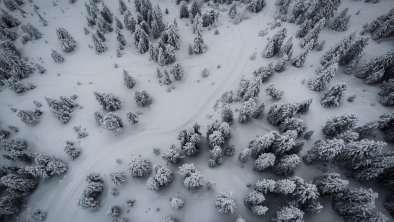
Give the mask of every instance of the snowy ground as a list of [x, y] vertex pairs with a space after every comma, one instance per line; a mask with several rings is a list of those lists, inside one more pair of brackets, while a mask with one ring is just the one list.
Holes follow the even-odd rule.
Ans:
[[[29, 14], [25, 19], [38, 27], [44, 35], [42, 39], [19, 46], [28, 57], [37, 59], [41, 56], [48, 73], [34, 75], [28, 79], [38, 87], [19, 97], [7, 88], [0, 93], [0, 109], [2, 125], [14, 125], [20, 128], [19, 137], [26, 139], [31, 149], [38, 152], [52, 154], [67, 159], [63, 150], [66, 140], [77, 140], [73, 127], [80, 125], [86, 128], [89, 136], [81, 141], [82, 154], [76, 161], [69, 161], [69, 170], [66, 175], [43, 182], [29, 199], [28, 205], [18, 221], [25, 221], [32, 209], [39, 208], [49, 211], [47, 221], [109, 221], [106, 211], [110, 205], [119, 204], [126, 211], [126, 199], [137, 199], [137, 205], [121, 215], [132, 221], [158, 221], [171, 214], [181, 221], [230, 221], [240, 214], [249, 221], [262, 221], [259, 217], [254, 216], [243, 206], [243, 198], [249, 189], [245, 186], [259, 178], [276, 177], [270, 173], [257, 173], [252, 170], [250, 163], [242, 167], [237, 157], [255, 135], [261, 135], [274, 129], [265, 119], [254, 120], [247, 125], [233, 124], [231, 143], [236, 144], [236, 155], [225, 158], [222, 166], [212, 169], [207, 166], [208, 153], [204, 152], [195, 159], [189, 159], [211, 180], [215, 182], [215, 190], [192, 192], [185, 190], [178, 175], [173, 183], [165, 190], [158, 192], [147, 190], [145, 181], [129, 177], [126, 185], [120, 187], [120, 195], [114, 198], [109, 192], [113, 186], [109, 180], [109, 173], [120, 170], [127, 171], [127, 165], [132, 157], [142, 156], [156, 163], [165, 164], [161, 157], [154, 155], [152, 149], [158, 146], [163, 153], [172, 144], [178, 144], [176, 138], [179, 131], [197, 122], [204, 127], [219, 116], [219, 112], [214, 110], [215, 103], [223, 92], [235, 89], [241, 77], [251, 78], [253, 70], [278, 59], [263, 59], [261, 53], [267, 42], [266, 37], [258, 37], [258, 32], [268, 27], [274, 16], [276, 8], [271, 0], [262, 11], [237, 25], [230, 23], [225, 12], [218, 28], [220, 35], [215, 35], [213, 30], [204, 31], [204, 39], [209, 47], [207, 53], [200, 55], [188, 55], [187, 46], [193, 39], [189, 20], [177, 20], [181, 39], [181, 50], [176, 52], [177, 60], [185, 68], [186, 78], [174, 84], [176, 88], [169, 92], [157, 82], [156, 73], [157, 63], [149, 61], [148, 54], [141, 55], [136, 52], [132, 36], [124, 31], [127, 43], [126, 54], [120, 58], [116, 57], [114, 32], [108, 35], [108, 51], [99, 56], [87, 45], [92, 44], [90, 35], [84, 35], [82, 23], [86, 23], [84, 1], [80, 0], [72, 5], [67, 1], [57, 1], [56, 8], [51, 1], [35, 1], [50, 24], [45, 27], [40, 24], [29, 3], [23, 7]], [[385, 107], [376, 101], [378, 88], [364, 84], [360, 79], [344, 74], [340, 69], [333, 81], [338, 82], [345, 81], [348, 85], [346, 97], [355, 94], [358, 98], [352, 103], [344, 102], [340, 107], [331, 109], [324, 108], [319, 104], [321, 94], [309, 90], [302, 80], [311, 77], [323, 52], [311, 51], [304, 67], [299, 69], [289, 65], [284, 73], [275, 73], [267, 85], [271, 83], [286, 92], [279, 103], [296, 102], [314, 98], [309, 113], [301, 117], [315, 133], [305, 146], [302, 153], [306, 152], [315, 140], [321, 137], [320, 128], [327, 119], [335, 115], [350, 112], [357, 114], [361, 124], [377, 119], [382, 113], [393, 112], [392, 108]], [[123, 117], [130, 111], [144, 113], [140, 117], [141, 121], [135, 126], [128, 125], [119, 136], [96, 126], [93, 113], [102, 109], [94, 98], [93, 91], [113, 93], [122, 99], [123, 107], [118, 113]], [[366, 23], [392, 6], [392, 0], [383, 0], [378, 4], [372, 6], [361, 1], [344, 0], [338, 11], [348, 6], [352, 16], [348, 31], [339, 33], [324, 29], [320, 38], [327, 41], [325, 49], [339, 41], [342, 37], [360, 29]], [[76, 205], [85, 185], [85, 176], [92, 172], [100, 173], [106, 180], [102, 209], [96, 213], [89, 213]], [[52, 117], [45, 103], [44, 97], [56, 98], [78, 94], [77, 102], [82, 106], [73, 113], [70, 123], [64, 125]], [[50, 49], [60, 49], [54, 29], [60, 26], [65, 27], [78, 42], [77, 50], [65, 56], [65, 64], [55, 64], [50, 56]], [[25, 126], [9, 108], [30, 109], [34, 108], [33, 100], [42, 102], [44, 114], [41, 122], [35, 127]], [[223, 216], [214, 209], [215, 194], [220, 191], [234, 191], [238, 208], [234, 216]], [[362, 62], [391, 49], [392, 41], [377, 43], [371, 40]], [[149, 108], [139, 108], [134, 100], [134, 91], [146, 89], [155, 100]], [[306, 217], [306, 221], [335, 221], [340, 220], [328, 202], [320, 215]], [[170, 14], [164, 16], [166, 21], [172, 21], [174, 17], [178, 18], [179, 8], [174, 1], [152, 1], [153, 5], [159, 4], [162, 9], [168, 8]], [[176, 211], [169, 206], [169, 198], [178, 193], [187, 200], [184, 210]], [[318, 174], [320, 170], [301, 165], [294, 175], [300, 175], [308, 181]], [[137, 80], [136, 88], [130, 90], [123, 86], [122, 69], [129, 71]], [[282, 23], [288, 30], [288, 36], [294, 35], [297, 28], [294, 24]], [[117, 0], [105, 2], [119, 16]], [[260, 99], [267, 107], [276, 102], [261, 94]], [[205, 67], [210, 71], [210, 77], [201, 78], [201, 72]], [[276, 205], [278, 200], [268, 199], [268, 207]], [[382, 212], [389, 215], [381, 205], [381, 197], [377, 203]], [[267, 220], [274, 212], [269, 211], [268, 216], [261, 217]], [[302, 50], [296, 45], [295, 54]], [[128, 7], [134, 9], [133, 4], [129, 2]], [[360, 9], [360, 15], [353, 15]], [[256, 59], [249, 58], [256, 53]]]

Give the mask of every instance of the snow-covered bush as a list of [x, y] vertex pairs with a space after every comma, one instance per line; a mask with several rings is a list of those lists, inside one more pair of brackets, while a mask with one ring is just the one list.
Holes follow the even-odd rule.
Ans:
[[262, 171], [273, 166], [274, 166], [276, 158], [274, 154], [272, 153], [262, 153], [255, 161], [253, 167], [254, 170], [258, 171]]
[[253, 186], [253, 189], [264, 194], [268, 194], [269, 193], [274, 192], [276, 184], [277, 183], [273, 180], [269, 179], [261, 179], [256, 181]]
[[333, 107], [339, 106], [341, 101], [343, 100], [343, 96], [344, 92], [347, 88], [347, 87], [346, 83], [339, 83], [335, 85], [334, 85], [329, 89], [326, 91], [321, 101], [322, 106]]
[[112, 205], [111, 207], [110, 205], [108, 212], [107, 210], [107, 215], [111, 217], [112, 218], [116, 218], [120, 216], [121, 214], [121, 207], [117, 205]]
[[121, 185], [125, 183], [126, 183], [126, 176], [125, 172], [121, 171], [116, 172], [110, 173], [110, 177], [112, 182], [116, 185]]
[[172, 196], [170, 199], [170, 206], [174, 209], [176, 210], [181, 209], [184, 207], [185, 201], [185, 200], [178, 196]]
[[268, 209], [265, 205], [264, 207], [263, 204], [265, 200], [265, 196], [261, 193], [257, 191], [253, 190], [248, 193], [244, 199], [244, 203], [246, 207], [247, 207], [251, 210], [253, 214], [258, 215], [264, 215]]
[[103, 128], [113, 132], [115, 133], [119, 133], [124, 126], [122, 119], [115, 113], [112, 112], [108, 113], [103, 117], [100, 113], [96, 112], [95, 115], [97, 124], [102, 126]]
[[151, 164], [150, 161], [143, 159], [134, 159], [130, 162], [129, 167], [129, 169], [131, 176], [136, 177], [146, 177], [150, 175], [152, 170]]
[[127, 119], [130, 123], [134, 125], [138, 123], [139, 122], [139, 118], [137, 114], [130, 112], [129, 111], [126, 115]]
[[100, 197], [103, 191], [104, 187], [104, 181], [102, 177], [98, 174], [94, 173], [90, 174], [86, 177], [87, 184], [88, 183], [84, 190], [82, 195], [78, 202], [78, 205], [82, 207], [84, 209], [94, 212], [98, 210], [100, 206]]
[[200, 149], [201, 137], [200, 127], [196, 122], [193, 126], [188, 129], [185, 129], [179, 132], [178, 139], [180, 141], [181, 149], [187, 156], [196, 156]]
[[282, 179], [275, 182], [275, 187], [272, 192], [274, 193], [286, 195], [292, 194], [295, 191], [296, 185], [293, 180], [287, 179]]
[[253, 98], [251, 98], [248, 100], [243, 102], [241, 107], [239, 111], [239, 114], [238, 119], [240, 123], [247, 123], [251, 119], [253, 111], [255, 110], [256, 106], [256, 104]]
[[335, 195], [339, 193], [342, 193], [347, 187], [349, 183], [349, 181], [341, 179], [340, 180], [340, 175], [336, 173], [326, 173], [314, 178], [313, 182], [317, 187], [319, 191], [320, 194], [325, 195]]
[[64, 58], [62, 55], [55, 50], [51, 50], [51, 56], [56, 63], [63, 63], [65, 59]]
[[230, 124], [232, 123], [234, 118], [233, 116], [233, 112], [230, 106], [226, 104], [222, 106], [221, 115], [223, 123], [224, 122], [226, 122]]
[[343, 150], [345, 147], [345, 142], [341, 139], [327, 139], [325, 140], [321, 140], [317, 141], [311, 149], [307, 152], [306, 156], [303, 157], [304, 162], [309, 163], [316, 161], [331, 161], [339, 155], [340, 155]]
[[220, 194], [216, 196], [215, 208], [216, 208], [219, 213], [228, 214], [228, 213], [233, 214], [237, 207], [236, 206], [235, 198], [233, 197], [232, 192], [221, 192]]
[[303, 221], [304, 212], [294, 206], [286, 206], [277, 211], [275, 216], [272, 220], [276, 222], [303, 222], [304, 220]]
[[175, 145], [171, 145], [170, 149], [166, 152], [164, 153], [162, 157], [165, 161], [175, 164], [179, 163], [184, 157], [181, 153], [179, 149], [177, 149]]

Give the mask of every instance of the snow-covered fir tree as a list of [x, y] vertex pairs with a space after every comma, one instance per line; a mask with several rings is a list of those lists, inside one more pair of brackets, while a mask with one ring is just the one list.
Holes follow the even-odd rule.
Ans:
[[344, 92], [347, 88], [347, 87], [346, 83], [342, 82], [334, 85], [329, 89], [325, 92], [323, 97], [321, 100], [321, 105], [323, 106], [330, 107], [334, 107], [339, 106], [341, 101], [343, 100]]
[[248, 100], [243, 102], [241, 107], [239, 113], [238, 119], [240, 123], [245, 123], [249, 122], [252, 116], [253, 111], [255, 110], [256, 106], [255, 100], [252, 98], [251, 98]]
[[162, 158], [166, 161], [171, 163], [176, 164], [180, 162], [184, 157], [181, 153], [181, 152], [175, 145], [171, 145], [169, 150], [163, 154]]
[[46, 98], [47, 103], [50, 110], [54, 117], [55, 117], [65, 124], [66, 123], [68, 123], [71, 118], [71, 114], [73, 110], [79, 105], [70, 99], [62, 96], [61, 95], [60, 100], [59, 100], [48, 98]]
[[338, 68], [338, 63], [336, 62], [333, 63], [328, 65], [328, 67], [321, 69], [317, 74], [317, 75], [308, 80], [308, 88], [313, 91], [322, 91], [327, 85], [335, 76]]
[[276, 156], [272, 153], [263, 153], [254, 161], [253, 168], [254, 170], [259, 171], [259, 172], [274, 166], [276, 158]]
[[100, 54], [101, 53], [105, 52], [107, 49], [107, 48], [104, 43], [103, 41], [97, 34], [93, 33], [92, 35], [92, 39], [96, 53]]
[[[210, 157], [208, 161], [208, 166], [212, 168], [222, 164], [223, 160], [222, 155], [222, 148], [219, 146], [215, 146], [214, 148], [210, 150]], [[213, 135], [212, 133], [211, 135]]]
[[126, 173], [122, 171], [116, 171], [118, 172], [114, 172], [110, 174], [111, 181], [116, 185], [121, 185], [126, 183]]
[[348, 27], [348, 24], [350, 19], [350, 15], [347, 14], [349, 8], [345, 8], [332, 22], [330, 26], [331, 30], [338, 31], [346, 31]]
[[293, 51], [293, 38], [292, 36], [284, 43], [283, 44], [280, 50], [278, 55], [279, 55], [280, 58], [283, 58], [285, 54], [286, 56], [287, 54], [287, 56], [289, 60], [292, 55]]
[[358, 120], [358, 116], [354, 114], [350, 113], [346, 113], [348, 114], [344, 114], [336, 116], [332, 118], [327, 121], [326, 122], [322, 130], [323, 134], [329, 137], [333, 137], [348, 130], [353, 128], [356, 124]]
[[379, 102], [382, 104], [386, 106], [394, 106], [394, 79], [390, 79], [390, 80], [383, 82], [384, 83], [380, 86], [381, 90], [378, 93], [379, 97], [380, 95]]
[[394, 50], [392, 50], [381, 56], [372, 59], [367, 63], [360, 67], [355, 75], [357, 77], [365, 80], [366, 83], [377, 83], [381, 82], [386, 79], [388, 79], [392, 76], [392, 72], [390, 67], [392, 67], [394, 63]]
[[124, 16], [124, 24], [127, 30], [128, 30], [132, 33], [134, 33], [136, 28], [136, 22], [130, 11], [129, 12], [128, 10]]
[[91, 174], [90, 174], [86, 177], [87, 185], [84, 190], [81, 197], [78, 202], [78, 205], [82, 207], [84, 209], [93, 212], [97, 211], [100, 207], [100, 196], [101, 196], [104, 189], [104, 180], [99, 174], [93, 173]]
[[309, 44], [311, 43], [313, 49], [316, 44], [317, 44], [318, 40], [318, 38], [322, 29], [323, 29], [326, 23], [326, 19], [324, 18], [323, 18], [315, 25], [301, 41], [301, 47], [305, 47]]
[[356, 67], [361, 57], [364, 53], [363, 52], [368, 43], [369, 38], [362, 38], [357, 40], [352, 44], [350, 48], [344, 55], [340, 57], [339, 62], [340, 65], [345, 66], [345, 73], [349, 74], [353, 73], [356, 69]]
[[276, 100], [280, 100], [283, 94], [283, 91], [278, 89], [272, 84], [271, 84], [266, 88], [265, 93], [266, 91], [266, 95], [270, 96], [272, 99]]
[[153, 176], [148, 179], [147, 182], [147, 187], [152, 190], [155, 191], [157, 191], [169, 185], [174, 180], [174, 176], [171, 170], [166, 167], [159, 165], [155, 165], [153, 168]]
[[47, 178], [49, 178], [56, 175], [61, 175], [67, 172], [68, 171], [68, 167], [66, 163], [62, 160], [53, 156], [51, 156], [40, 154], [35, 157], [35, 165], [30, 166], [26, 166], [24, 169], [30, 174], [36, 177]]
[[151, 162], [145, 159], [133, 159], [129, 164], [129, 171], [132, 177], [146, 177], [150, 175], [152, 171], [152, 169]]
[[309, 163], [311, 163], [315, 161], [323, 161], [328, 162], [334, 160], [339, 154], [340, 156], [342, 152], [345, 148], [345, 144], [344, 140], [340, 139], [327, 139], [323, 140], [320, 140], [316, 142], [303, 158], [304, 162]]
[[64, 52], [73, 52], [77, 45], [75, 39], [71, 36], [67, 30], [61, 27], [59, 27], [56, 31], [58, 39]]
[[94, 92], [94, 95], [96, 99], [103, 108], [104, 110], [109, 111], [115, 111], [120, 109], [122, 104], [122, 103], [119, 97], [116, 96], [111, 93], [102, 93]]
[[194, 156], [198, 153], [200, 149], [201, 137], [200, 127], [196, 122], [191, 128], [185, 129], [179, 132], [178, 139], [180, 141], [181, 149], [187, 156]]
[[195, 19], [196, 15], [200, 14], [201, 16], [201, 2], [197, 0], [192, 0], [190, 8], [190, 14], [193, 19], [194, 17]]
[[341, 179], [340, 180], [340, 175], [337, 173], [325, 173], [321, 175], [315, 178], [314, 178], [313, 182], [317, 187], [321, 195], [335, 195], [339, 193], [342, 193], [347, 187], [349, 183], [349, 181]]
[[81, 153], [81, 149], [78, 146], [74, 141], [66, 141], [66, 145], [64, 149], [64, 150], [69, 157], [73, 160], [74, 160], [79, 157]]
[[254, 190], [250, 192], [245, 196], [244, 201], [245, 206], [251, 210], [253, 214], [258, 215], [264, 215], [268, 210], [268, 208], [267, 207], [263, 205], [265, 200], [265, 196], [261, 193]]
[[226, 104], [222, 106], [221, 114], [222, 120], [222, 121], [226, 122], [230, 124], [232, 123], [234, 119], [233, 114], [233, 112], [230, 106]]
[[144, 90], [140, 91], [136, 91], [135, 94], [135, 99], [137, 104], [142, 107], [150, 106], [151, 105], [153, 100], [151, 96]]
[[278, 62], [274, 67], [274, 71], [279, 72], [283, 72], [285, 70], [287, 61], [289, 61], [289, 58], [287, 54], [285, 54], [281, 57], [280, 58]]
[[189, 18], [190, 16], [188, 7], [186, 1], [181, 1], [180, 4], [180, 16], [181, 20], [183, 18]]
[[226, 214], [233, 214], [237, 207], [236, 206], [235, 198], [233, 196], [232, 192], [221, 192], [220, 194], [216, 196], [215, 208], [216, 208], [219, 213]]
[[326, 67], [328, 64], [332, 64], [336, 62], [335, 61], [343, 56], [347, 53], [351, 46], [355, 37], [355, 33], [353, 33], [349, 35], [344, 37], [342, 40], [327, 51], [325, 53], [321, 58], [320, 62], [321, 64], [322, 65]]
[[25, 123], [31, 125], [35, 125], [40, 121], [42, 113], [43, 112], [38, 109], [34, 109], [36, 110], [19, 110], [17, 114], [18, 117]]
[[115, 113], [111, 112], [106, 114], [105, 116], [100, 116], [102, 115], [97, 112], [95, 113], [96, 117], [96, 121], [98, 122], [98, 125], [100, 125], [105, 129], [106, 129], [115, 133], [119, 133], [124, 126], [122, 119]]
[[179, 167], [179, 172], [182, 176], [184, 185], [187, 189], [192, 190], [196, 190], [200, 189], [205, 186], [206, 186], [207, 182], [207, 180], [205, 176], [193, 165], [195, 164], [183, 164], [183, 165]]
[[301, 162], [301, 160], [299, 156], [295, 154], [290, 154], [292, 155], [286, 155], [280, 158], [277, 162], [273, 167], [273, 171], [277, 174], [284, 175], [289, 175], [293, 173], [296, 168]]
[[204, 53], [207, 49], [207, 45], [205, 44], [202, 36], [200, 32], [198, 30], [196, 37], [194, 39], [193, 46], [192, 44], [193, 52], [193, 53], [198, 54]]
[[51, 56], [56, 63], [63, 63], [65, 59], [64, 58], [60, 53], [55, 50], [51, 50]]
[[287, 206], [280, 208], [276, 213], [275, 217], [271, 220], [278, 222], [290, 222], [288, 221], [297, 222], [302, 222], [304, 217], [304, 212], [298, 208], [294, 206]]
[[274, 35], [269, 41], [266, 46], [265, 50], [263, 52], [263, 57], [267, 58], [271, 58], [272, 57], [280, 51], [282, 45], [285, 38], [286, 38], [287, 30], [286, 28], [282, 28], [276, 33]]
[[129, 71], [123, 70], [123, 76], [124, 84], [125, 84], [127, 88], [131, 89], [134, 88], [134, 87], [136, 83], [135, 77], [134, 79], [132, 76], [127, 72]]

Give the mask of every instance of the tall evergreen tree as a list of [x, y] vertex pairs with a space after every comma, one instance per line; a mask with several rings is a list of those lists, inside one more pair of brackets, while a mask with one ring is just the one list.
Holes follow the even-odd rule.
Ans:
[[58, 38], [59, 41], [61, 45], [63, 51], [66, 52], [72, 52], [76, 47], [76, 42], [74, 38], [69, 34], [67, 30], [61, 27], [59, 27], [56, 31]]
[[345, 8], [333, 21], [331, 24], [330, 28], [335, 31], [346, 31], [348, 26], [348, 23], [350, 19], [350, 15], [347, 15], [348, 11], [349, 8]]

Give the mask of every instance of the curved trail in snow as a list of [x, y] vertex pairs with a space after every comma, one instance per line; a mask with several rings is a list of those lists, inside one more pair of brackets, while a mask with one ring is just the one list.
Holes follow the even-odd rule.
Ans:
[[[64, 179], [69, 182], [63, 191], [52, 197], [52, 203], [58, 203], [52, 206], [51, 212], [48, 216], [48, 221], [68, 221], [70, 215], [75, 215], [75, 207], [85, 186], [85, 176], [90, 173], [95, 172], [100, 173], [117, 157], [128, 155], [130, 154], [130, 147], [142, 141], [147, 140], [151, 143], [164, 138], [175, 137], [180, 130], [185, 128], [200, 118], [215, 100], [221, 94], [224, 89], [227, 89], [236, 84], [250, 60], [248, 55], [252, 51], [254, 46], [246, 43], [245, 38], [239, 30], [238, 26], [234, 26], [236, 35], [239, 40], [234, 42], [242, 44], [238, 45], [234, 44], [229, 51], [225, 50], [221, 50], [220, 56], [213, 54], [217, 60], [226, 60], [226, 56], [232, 55], [236, 55], [235, 62], [232, 67], [232, 72], [225, 77], [218, 87], [213, 90], [202, 104], [199, 104], [193, 115], [178, 126], [171, 128], [155, 130], [145, 130], [140, 133], [125, 137], [119, 141], [111, 145], [111, 149], [105, 149], [108, 151], [98, 153], [90, 159], [88, 164], [81, 162], [74, 168], [78, 169], [78, 174], [67, 175]], [[259, 19], [266, 18], [271, 7], [272, 2], [268, 2], [260, 15], [256, 16]], [[142, 149], [135, 146], [132, 150], [137, 153]], [[230, 32], [229, 35], [233, 34], [235, 32]], [[202, 61], [206, 61], [205, 57]], [[199, 64], [191, 64], [194, 66]], [[208, 59], [212, 58], [209, 55]]]

